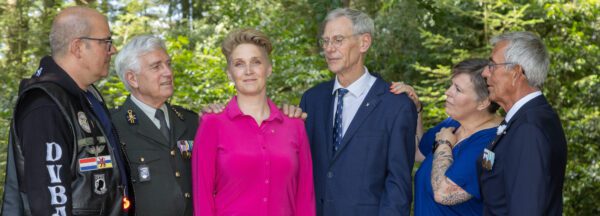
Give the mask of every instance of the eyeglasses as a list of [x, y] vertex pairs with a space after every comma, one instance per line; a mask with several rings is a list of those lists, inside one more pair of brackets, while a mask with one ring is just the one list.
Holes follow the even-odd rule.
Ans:
[[336, 35], [331, 38], [320, 38], [318, 41], [319, 45], [324, 49], [326, 49], [331, 45], [333, 45], [334, 48], [338, 48], [342, 45], [344, 40], [351, 37], [358, 35], [359, 34], [353, 34], [348, 36]]
[[489, 61], [489, 63], [487, 65], [489, 71], [491, 72], [495, 71], [496, 67], [502, 65], [506, 65], [517, 64], [515, 63], [510, 62], [500, 63], [495, 63], [491, 61]]
[[107, 46], [106, 50], [108, 51], [106, 52], [110, 52], [112, 48], [112, 45], [113, 41], [110, 36], [106, 38], [101, 38], [83, 37], [79, 37], [78, 39], [92, 40], [102, 42], [100, 43], [105, 43]]

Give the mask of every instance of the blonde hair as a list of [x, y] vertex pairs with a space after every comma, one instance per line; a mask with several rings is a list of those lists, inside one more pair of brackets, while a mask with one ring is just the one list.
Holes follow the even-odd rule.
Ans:
[[229, 60], [230, 56], [233, 51], [238, 45], [245, 44], [253, 44], [262, 48], [266, 52], [267, 56], [271, 53], [272, 49], [272, 45], [270, 40], [267, 35], [260, 31], [254, 29], [248, 28], [244, 28], [246, 29], [241, 29], [235, 30], [229, 33], [224, 40], [221, 45], [222, 52], [225, 56], [229, 65]]

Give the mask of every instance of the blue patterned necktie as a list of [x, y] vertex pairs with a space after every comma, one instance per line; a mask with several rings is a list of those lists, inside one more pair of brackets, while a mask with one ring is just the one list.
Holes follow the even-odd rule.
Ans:
[[335, 115], [334, 119], [335, 119], [334, 125], [333, 128], [333, 135], [334, 153], [338, 150], [341, 144], [343, 136], [342, 135], [342, 130], [343, 128], [342, 123], [343, 101], [343, 96], [349, 92], [348, 90], [343, 88], [339, 88], [337, 91], [337, 103]]

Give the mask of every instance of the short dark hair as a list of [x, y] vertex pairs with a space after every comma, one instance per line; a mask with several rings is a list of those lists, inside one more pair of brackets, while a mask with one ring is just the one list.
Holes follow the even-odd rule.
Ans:
[[[489, 97], [489, 92], [487, 86], [486, 80], [482, 75], [483, 70], [488, 64], [490, 60], [482, 59], [467, 59], [456, 64], [452, 69], [451, 79], [461, 74], [465, 74], [469, 76], [471, 81], [473, 84], [473, 88], [477, 95], [477, 100], [480, 101], [485, 99]], [[495, 113], [499, 108], [498, 104], [490, 100], [490, 106], [488, 106], [487, 111], [490, 113]]]

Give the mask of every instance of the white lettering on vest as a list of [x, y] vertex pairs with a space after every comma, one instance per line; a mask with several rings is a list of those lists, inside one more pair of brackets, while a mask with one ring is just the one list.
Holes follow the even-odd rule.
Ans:
[[[57, 143], [53, 142], [49, 142], [51, 143], [46, 143], [47, 147], [47, 150], [46, 161], [49, 161], [54, 162], [58, 160], [62, 157], [62, 150], [60, 146]], [[53, 155], [53, 152], [55, 152], [55, 155]]]
[[55, 208], [56, 212], [53, 214], [51, 215], [54, 216], [67, 216], [64, 205], [63, 207], [59, 207]]
[[[62, 169], [62, 165], [47, 165], [47, 169], [51, 179], [51, 183], [62, 183], [61, 179], [60, 178], [60, 172], [59, 174], [61, 167]], [[55, 168], [56, 166], [56, 170]]]
[[[62, 181], [60, 174], [60, 170], [62, 167], [62, 165], [50, 164], [45, 166], [47, 166], [47, 170], [50, 177], [50, 184], [60, 184], [58, 185], [49, 185], [48, 189], [50, 193], [51, 201], [50, 205], [54, 206], [55, 212], [51, 216], [66, 216], [66, 204], [68, 200], [65, 187], [61, 185]], [[46, 161], [51, 163], [59, 161], [62, 157], [62, 149], [60, 145], [55, 142], [46, 143], [47, 148]]]
[[51, 198], [51, 204], [54, 205], [60, 205], [65, 204], [67, 200], [67, 196], [65, 194], [66, 190], [65, 190], [64, 186], [49, 186], [48, 188], [50, 192]]

